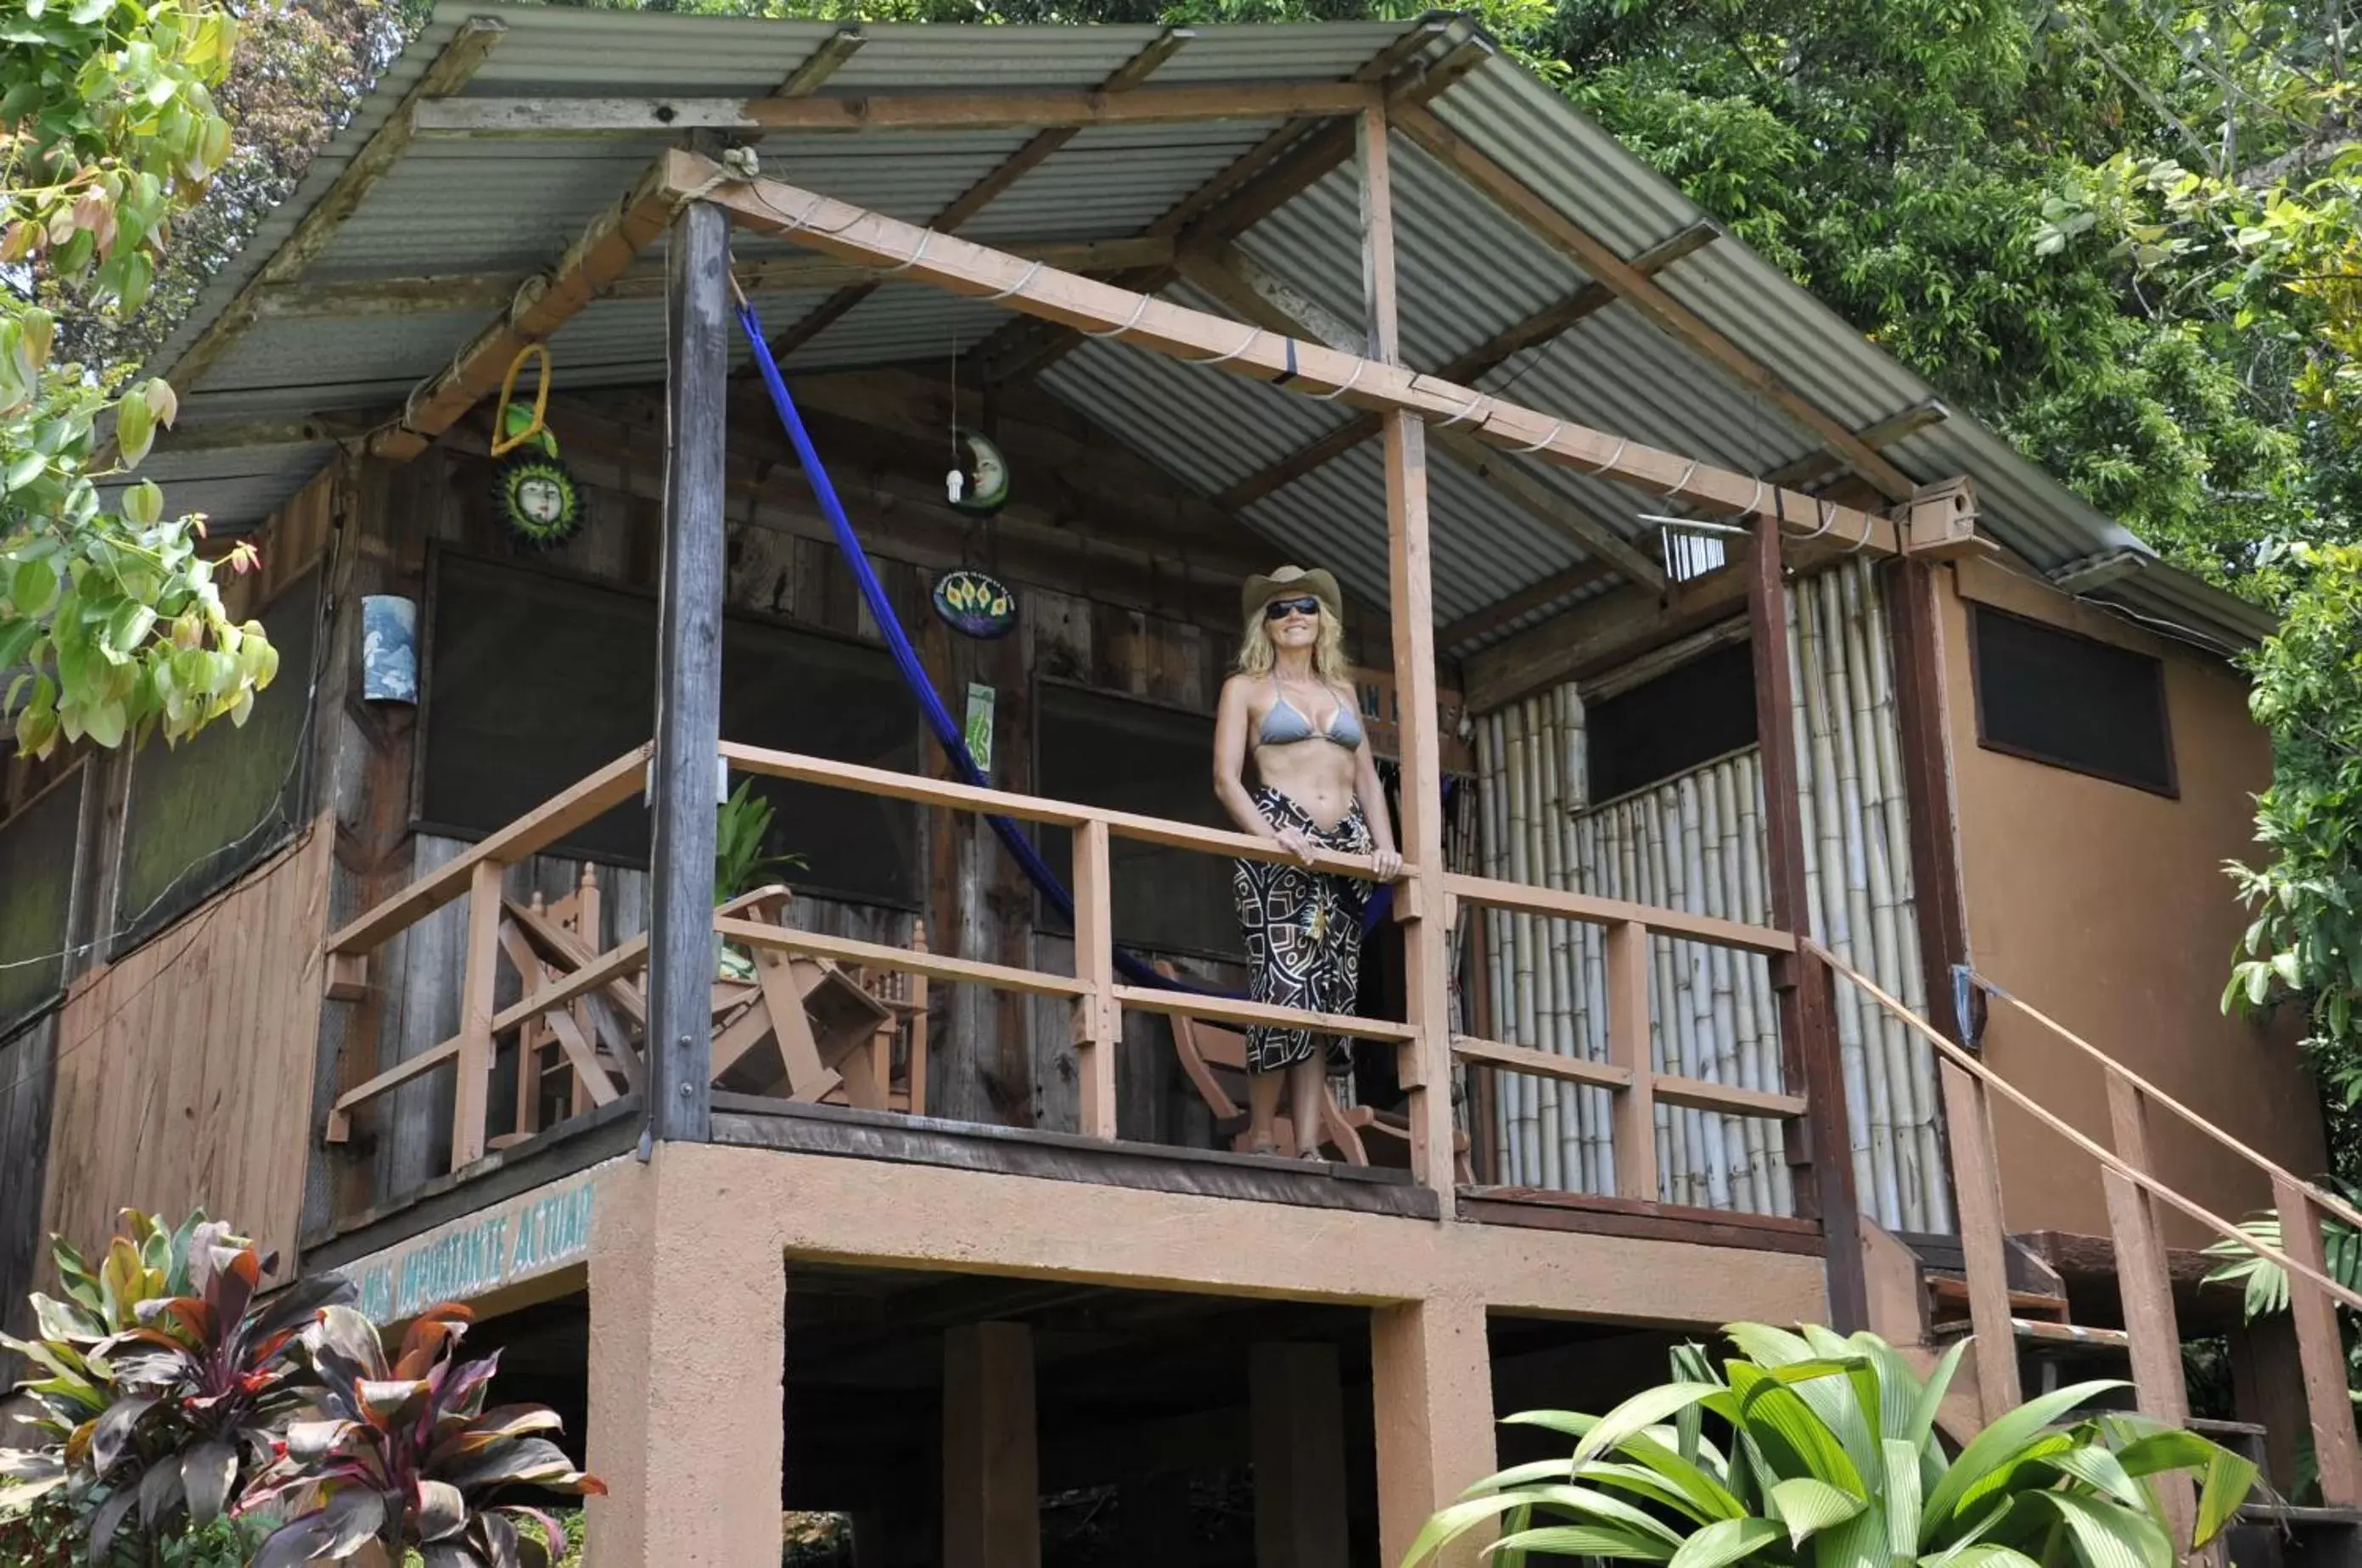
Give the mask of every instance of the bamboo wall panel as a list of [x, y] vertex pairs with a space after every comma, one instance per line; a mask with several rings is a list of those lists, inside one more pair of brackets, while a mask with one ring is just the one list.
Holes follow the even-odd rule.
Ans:
[[331, 836], [317, 823], [281, 853], [131, 954], [95, 972], [73, 990], [59, 1016], [44, 1223], [87, 1251], [102, 1247], [125, 1206], [177, 1217], [194, 1205], [238, 1225], [292, 1267], [305, 1165], [313, 1138], [307, 1113], [321, 1003], [320, 941], [325, 920]]
[[[1479, 721], [1486, 874], [1758, 923], [1769, 922], [1760, 758], [1751, 747], [1604, 806], [1588, 804], [1582, 700], [1572, 684], [1510, 706]], [[1860, 563], [1810, 577], [1790, 590], [1794, 692], [1813, 935], [1915, 1007], [1924, 1009], [1885, 610], [1875, 576]], [[1926, 1048], [1892, 1019], [1841, 994], [1838, 1019], [1857, 1177], [1865, 1211], [1890, 1226], [1947, 1232], [1953, 1222], [1938, 1141], [1933, 1067]], [[1757, 1089], [1782, 1089], [1775, 1011], [1766, 960], [1703, 944], [1652, 939], [1651, 1041], [1657, 1069]], [[1606, 1056], [1602, 932], [1578, 924], [1488, 911], [1486, 955], [1496, 1038], [1593, 1059]], [[1504, 1181], [1580, 1192], [1615, 1190], [1607, 1092], [1523, 1075], [1498, 1074], [1493, 1151]], [[1794, 1212], [1779, 1127], [1767, 1120], [1658, 1106], [1659, 1197], [1670, 1202], [1773, 1213]]]

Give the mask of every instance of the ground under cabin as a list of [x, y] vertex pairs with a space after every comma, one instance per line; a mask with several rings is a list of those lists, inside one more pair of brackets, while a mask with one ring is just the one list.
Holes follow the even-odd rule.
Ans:
[[[2136, 1370], [2145, 1408], [2185, 1406], [2174, 1331], [2216, 1309], [2176, 1274], [2210, 1215], [2243, 1213], [2321, 1157], [2289, 1042], [2218, 1016], [2209, 961], [2237, 927], [2215, 872], [2268, 765], [2224, 658], [2265, 629], [2250, 611], [2177, 575], [1821, 312], [1459, 21], [1212, 29], [875, 27], [446, 6], [169, 346], [187, 414], [150, 466], [268, 563], [239, 588], [286, 655], [252, 722], [181, 749], [11, 762], [0, 841], [0, 1153], [43, 1180], [10, 1189], [0, 1281], [18, 1299], [43, 1229], [95, 1242], [116, 1207], [207, 1204], [397, 1318], [443, 1296], [474, 1299], [522, 1397], [552, 1399], [615, 1493], [593, 1516], [599, 1562], [766, 1561], [782, 1505], [848, 1512], [863, 1563], [1395, 1560], [1425, 1512], [1491, 1465], [1496, 1410], [1601, 1403], [1655, 1374], [1667, 1338], [1741, 1317], [1868, 1323], [1926, 1353], [1973, 1327], [1984, 1365], [1949, 1419], [1968, 1431], [2074, 1343]], [[1286, 558], [1334, 568], [1407, 863], [1365, 946], [1355, 1054], [1313, 1165], [1237, 1152], [1241, 959], [1224, 827], [1209, 789], [1212, 704], [1237, 642], [1240, 581]], [[531, 342], [554, 361], [546, 419], [583, 521], [547, 545], [504, 515], [499, 384]], [[2280, 1446], [2311, 1426], [2333, 1502], [2362, 1501], [2348, 1411], [2304, 1398], [2319, 1315], [2242, 1351], [2242, 1409]], [[884, 593], [869, 604], [740, 341], [732, 283], [752, 302]], [[771, 873], [714, 888], [715, 798], [743, 783], [776, 811]], [[989, 762], [987, 787], [955, 779], [887, 646], [889, 621]], [[944, 475], [966, 430], [1006, 456], [1011, 499], [987, 517], [953, 506]], [[1007, 635], [963, 636], [933, 601], [960, 570], [1012, 591]], [[987, 824], [1006, 817], [1074, 896], [1069, 916]], [[2113, 1064], [2011, 1007], [2014, 993], [2092, 1039]]]

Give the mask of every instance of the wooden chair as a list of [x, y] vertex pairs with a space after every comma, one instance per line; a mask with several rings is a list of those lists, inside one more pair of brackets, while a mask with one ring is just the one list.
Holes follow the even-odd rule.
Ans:
[[[926, 1094], [927, 1001], [925, 977], [840, 966], [829, 960], [757, 949], [753, 981], [718, 978], [712, 988], [715, 1082], [755, 1092], [923, 1114]], [[490, 1141], [493, 1147], [511, 1146], [540, 1131], [553, 1103], [571, 1116], [607, 1103], [645, 1082], [635, 1039], [646, 1033], [646, 992], [637, 982], [620, 979], [526, 1022], [520, 1029], [516, 1062], [516, 1116], [511, 1129]], [[503, 901], [500, 945], [528, 992], [593, 962], [600, 949], [600, 891], [595, 869], [586, 861], [576, 890], [554, 903]], [[791, 892], [773, 884], [729, 901], [716, 914], [771, 924], [782, 923]], [[914, 931], [914, 946], [924, 949], [923, 926]]]
[[[1169, 1018], [1175, 1051], [1184, 1071], [1214, 1116], [1217, 1135], [1228, 1137], [1233, 1150], [1248, 1151], [1250, 1115], [1243, 1104], [1247, 1074], [1244, 1034], [1175, 1013]], [[1409, 1164], [1409, 1128], [1406, 1117], [1363, 1106], [1341, 1106], [1330, 1084], [1323, 1082], [1320, 1146], [1333, 1150], [1343, 1163], [1364, 1166], [1379, 1164], [1405, 1169]], [[1453, 1135], [1455, 1172], [1460, 1182], [1473, 1183], [1465, 1134], [1455, 1127]], [[1280, 1147], [1295, 1147], [1292, 1118], [1284, 1113], [1275, 1117], [1274, 1137]], [[1155, 967], [1165, 978], [1178, 978], [1169, 962], [1159, 960]]]

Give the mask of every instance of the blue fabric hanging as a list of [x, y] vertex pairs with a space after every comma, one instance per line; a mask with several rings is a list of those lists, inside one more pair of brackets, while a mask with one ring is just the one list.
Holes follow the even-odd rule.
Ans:
[[[926, 722], [963, 782], [986, 788], [991, 784], [969, 751], [963, 729], [947, 709], [921, 663], [844, 510], [770, 351], [763, 325], [750, 301], [738, 305], [739, 321], [778, 418], [789, 436], [816, 498], [869, 609], [909, 689], [918, 700]], [[1073, 899], [1018, 823], [1004, 816], [988, 815], [987, 821], [1024, 873], [1071, 927], [1074, 918]], [[1134, 954], [1118, 948], [1113, 958], [1119, 971], [1136, 983], [1209, 994], [1228, 994], [1169, 979]], [[1390, 907], [1392, 888], [1381, 885], [1368, 902], [1364, 931], [1374, 928]]]

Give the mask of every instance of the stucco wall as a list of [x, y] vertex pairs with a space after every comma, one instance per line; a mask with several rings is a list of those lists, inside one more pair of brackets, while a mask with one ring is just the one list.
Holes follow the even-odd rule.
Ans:
[[[1989, 564], [1970, 563], [1938, 576], [1959, 835], [1972, 959], [1978, 970], [2235, 1135], [2304, 1175], [2323, 1165], [2317, 1101], [2285, 1026], [2262, 1027], [2222, 1014], [2218, 1002], [2245, 917], [2220, 867], [2227, 858], [2253, 858], [2251, 796], [2269, 781], [2268, 740], [2247, 716], [2246, 680], [2228, 666]], [[2179, 799], [1980, 748], [1969, 634], [1970, 599], [2162, 658]], [[2105, 1234], [2104, 1200], [2093, 1162], [2027, 1116], [1996, 1100], [1994, 1114], [2008, 1222], [2013, 1230], [2055, 1229]], [[2105, 1145], [2108, 1116], [2101, 1071], [2069, 1046], [1996, 1000], [1984, 1042], [1988, 1061], [2014, 1083]], [[2151, 1122], [2161, 1179], [2223, 1215], [2235, 1218], [2269, 1201], [2266, 1187], [2245, 1163], [2162, 1113]], [[2170, 1217], [2177, 1245], [2206, 1240], [2194, 1223]]]

